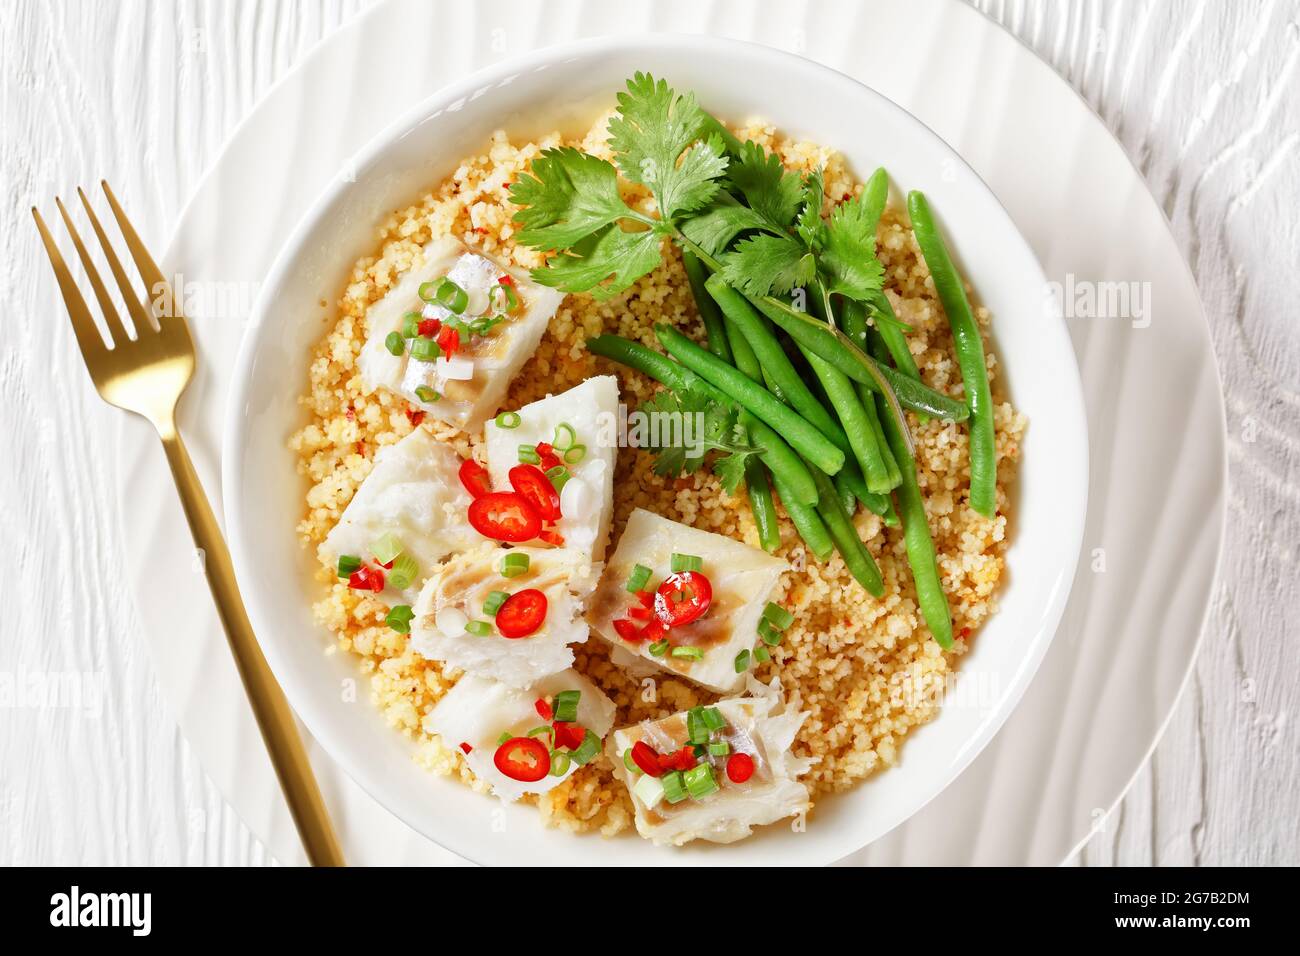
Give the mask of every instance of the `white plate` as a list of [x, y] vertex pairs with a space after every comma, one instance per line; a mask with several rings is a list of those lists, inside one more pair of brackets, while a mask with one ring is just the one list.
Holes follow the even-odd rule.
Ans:
[[[356, 178], [331, 184], [286, 242], [266, 279], [238, 357], [223, 448], [224, 505], [231, 552], [254, 630], [287, 696], [312, 733], [362, 787], [422, 833], [476, 862], [541, 864], [566, 854], [572, 862], [653, 864], [697, 860], [764, 865], [827, 864], [881, 836], [937, 795], [985, 746], [1019, 700], [1054, 635], [1075, 569], [1087, 500], [1086, 422], [1074, 356], [1061, 318], [1044, 310], [1045, 277], [1003, 208], [955, 152], [901, 108], [844, 75], [788, 53], [717, 38], [660, 35], [591, 39], [546, 49], [485, 69], [452, 84], [393, 123], [346, 165]], [[357, 673], [354, 661], [321, 653], [333, 641], [314, 625], [310, 607], [320, 596], [314, 557], [304, 552], [287, 516], [301, 512], [305, 486], [286, 441], [307, 422], [300, 400], [324, 311], [346, 285], [356, 261], [374, 248], [376, 224], [450, 173], [499, 128], [524, 139], [557, 128], [582, 131], [637, 68], [671, 80], [727, 120], [742, 120], [756, 111], [790, 135], [836, 146], [860, 176], [884, 164], [900, 194], [921, 187], [941, 214], [950, 245], [996, 320], [996, 354], [1017, 405], [1030, 419], [1016, 491], [1015, 530], [998, 614], [982, 628], [939, 719], [909, 738], [904, 765], [844, 794], [820, 800], [808, 828], [776, 827], [725, 849], [704, 843], [673, 853], [637, 839], [575, 841], [564, 832], [542, 829], [531, 806], [503, 807], [448, 779], [429, 776], [413, 762], [413, 750], [372, 713], [361, 714], [334, 689]]]
[[[1078, 98], [1040, 62], [981, 16], [962, 6], [873, 5], [869, 19], [847, 5], [830, 32], [797, 7], [754, 7], [752, 19], [723, 18], [712, 4], [669, 5], [556, 5], [566, 16], [520, 22], [518, 5], [477, 4], [472, 22], [457, 5], [394, 4], [380, 7], [334, 36], [265, 100], [236, 135], [182, 219], [166, 263], [198, 282], [258, 281], [296, 218], [348, 155], [395, 114], [469, 68], [578, 34], [633, 32], [652, 24], [752, 37], [776, 46], [804, 45], [803, 53], [853, 74], [912, 110], [958, 148], [1001, 198], [1053, 278], [1142, 279], [1151, 282], [1153, 322], [1141, 330], [1119, 321], [1079, 322], [1072, 329], [1083, 369], [1094, 453], [1086, 548], [1105, 548], [1107, 572], [1095, 575], [1083, 565], [1057, 642], [1017, 714], [980, 759], [931, 806], [857, 858], [885, 862], [1057, 862], [1071, 851], [1121, 793], [1158, 737], [1194, 654], [1222, 526], [1223, 428], [1216, 374], [1196, 293], [1153, 200], [1119, 148]], [[300, 859], [199, 578], [190, 571], [189, 549], [163, 473], [143, 432], [128, 429], [123, 438], [144, 465], [122, 478], [134, 493], [123, 501], [139, 601], [165, 689], [204, 765], [255, 831], [286, 861]], [[397, 862], [447, 858], [396, 823], [325, 763], [317, 763], [354, 862]], [[208, 488], [216, 490], [213, 447], [239, 322], [207, 314], [194, 323], [205, 357], [186, 420]], [[390, 55], [439, 29], [439, 58]], [[186, 621], [184, 639], [173, 637], [177, 619]]]

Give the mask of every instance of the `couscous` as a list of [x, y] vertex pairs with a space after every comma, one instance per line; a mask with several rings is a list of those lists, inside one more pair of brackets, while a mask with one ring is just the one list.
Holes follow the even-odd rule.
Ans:
[[[760, 599], [790, 618], [778, 640], [743, 650], [745, 681], [755, 694], [782, 693], [772, 712], [798, 714], [781, 778], [783, 812], [806, 813], [822, 796], [843, 790], [896, 763], [907, 732], [937, 715], [947, 680], [995, 607], [1004, 565], [1012, 484], [1026, 422], [1004, 398], [1004, 383], [988, 335], [990, 315], [978, 306], [973, 313], [983, 338], [996, 460], [996, 504], [988, 518], [971, 507], [970, 439], [965, 425], [908, 412], [919, 486], [951, 617], [951, 648], [941, 648], [921, 611], [902, 528], [866, 507], [852, 508], [851, 525], [878, 568], [880, 597], [869, 593], [838, 550], [820, 561], [800, 537], [777, 493], [779, 542], [760, 534], [743, 484], [732, 493], [709, 467], [659, 475], [654, 449], [621, 447], [612, 460], [612, 517], [590, 534], [586, 554], [597, 575], [637, 509], [748, 545], [774, 569]], [[392, 362], [390, 387], [370, 389], [362, 377], [363, 356], [377, 304], [424, 264], [424, 249], [451, 236], [521, 278], [547, 263], [547, 255], [519, 241], [518, 198], [509, 191], [546, 151], [564, 146], [603, 160], [616, 160], [608, 114], [582, 136], [516, 143], [501, 131], [427, 194], [378, 225], [375, 253], [357, 262], [331, 327], [315, 352], [304, 402], [311, 421], [291, 439], [309, 488], [298, 534], [313, 554], [326, 542], [381, 452], [417, 430], [463, 459], [490, 464], [482, 423], [498, 411], [469, 396], [453, 425], [438, 419], [431, 395]], [[698, 344], [708, 341], [678, 245], [665, 238], [659, 264], [622, 291], [556, 295], [544, 334], [511, 376], [498, 407], [513, 410], [581, 385], [595, 376], [616, 376], [620, 403], [634, 409], [662, 391], [651, 377], [591, 353], [587, 339], [614, 334], [658, 351], [657, 325], [666, 324]], [[465, 676], [448, 662], [475, 659], [469, 653], [442, 651], [440, 661], [419, 652], [421, 621], [393, 627], [393, 597], [351, 586], [334, 568], [336, 546], [326, 558], [316, 616], [369, 677], [374, 700], [394, 729], [416, 742], [419, 763], [485, 791], [495, 770], [475, 769], [470, 742], [443, 738], [436, 729], [454, 724], [437, 706]], [[647, 657], [643, 645], [628, 656], [602, 627], [599, 636], [560, 646], [555, 667], [596, 691], [604, 728], [629, 743], [644, 738], [673, 715], [714, 716], [737, 701]], [[907, 331], [907, 345], [923, 383], [948, 397], [963, 399], [963, 378], [948, 321], [917, 239], [900, 211], [891, 207], [879, 219], [876, 248], [888, 303]], [[656, 831], [678, 834], [642, 798], [662, 804], [667, 781], [634, 788], [642, 772], [608, 743], [605, 752], [571, 764], [567, 750], [559, 781], [510, 794], [536, 803], [547, 824], [577, 832], [619, 833], [654, 817]], [[752, 122], [731, 132], [776, 156], [784, 169], [809, 179], [820, 169], [825, 217], [863, 193], [863, 186], [829, 146], [788, 140], [767, 124]], [[620, 177], [618, 189], [632, 208], [654, 210], [651, 189]], [[439, 550], [465, 529], [449, 514], [437, 516]], [[726, 755], [727, 740], [714, 733], [695, 750]], [[733, 782], [753, 774], [753, 760], [737, 752]], [[477, 693], [515, 701], [519, 693], [483, 686]], [[595, 579], [569, 590], [590, 595]], [[460, 490], [446, 489], [438, 499], [454, 500]], [[501, 572], [500, 556], [483, 571]], [[749, 831], [732, 820], [728, 832]]]

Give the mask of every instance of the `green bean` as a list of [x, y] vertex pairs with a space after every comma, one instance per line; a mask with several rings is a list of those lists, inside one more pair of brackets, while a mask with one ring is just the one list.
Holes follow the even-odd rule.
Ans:
[[861, 201], [864, 212], [864, 219], [870, 223], [873, 237], [888, 200], [889, 183], [887, 171], [881, 166], [875, 170], [864, 185]]
[[[774, 552], [780, 547], [780, 531], [766, 471], [759, 462], [751, 458], [746, 464], [746, 479], [747, 493], [761, 544], [764, 550], [770, 553]], [[761, 381], [761, 371], [756, 358], [745, 339], [734, 326], [718, 315], [718, 320], [729, 346], [729, 357], [738, 369], [755, 381]], [[751, 431], [750, 438], [754, 440]]]
[[881, 418], [886, 437], [900, 466], [902, 481], [896, 492], [901, 514], [905, 547], [914, 580], [918, 603], [923, 617], [932, 634], [942, 648], [951, 648], [953, 641], [951, 616], [942, 585], [935, 551], [916, 474], [916, 466], [896, 425], [889, 415], [882, 413]]
[[776, 432], [694, 372], [641, 344], [613, 335], [602, 335], [586, 341], [589, 351], [637, 370], [680, 394], [691, 392], [739, 412], [738, 422], [749, 431], [756, 444], [762, 447], [761, 457], [773, 474], [782, 477], [793, 498], [811, 507], [820, 497], [813, 478], [804, 462]]
[[[761, 300], [750, 299], [763, 313], [788, 333], [795, 342], [820, 356], [855, 381], [865, 384], [874, 392], [880, 393], [880, 388], [875, 379], [845, 348], [829, 327], [822, 329], [787, 315], [781, 310]], [[965, 421], [970, 413], [966, 404], [948, 397], [866, 356], [868, 361], [872, 361], [894, 391], [899, 402], [905, 407], [951, 421]]]
[[823, 471], [833, 475], [843, 467], [845, 457], [843, 452], [810, 423], [732, 366], [726, 364], [668, 325], [659, 323], [655, 330], [662, 345], [678, 361], [781, 434], [792, 447]]
[[688, 249], [682, 249], [683, 262], [691, 290], [706, 331], [706, 337], [709, 351], [725, 361], [732, 362], [732, 357], [722, 319], [717, 305], [707, 291], [705, 285], [707, 276], [705, 268], [696, 255]]
[[847, 514], [852, 517], [856, 511], [858, 499], [854, 491], [844, 479], [845, 471], [843, 469], [834, 478], [832, 482], [842, 505]]
[[745, 478], [747, 492], [761, 547], [765, 552], [774, 553], [780, 546], [780, 530], [766, 470], [757, 458], [752, 457], [745, 462]]
[[979, 513], [992, 518], [996, 510], [996, 452], [992, 401], [981, 335], [973, 315], [962, 284], [935, 223], [924, 195], [917, 190], [908, 195], [908, 207], [914, 234], [920, 247], [951, 328], [970, 413], [969, 433], [971, 482], [970, 489], [970, 506]]
[[773, 483], [791, 522], [809, 550], [819, 562], [825, 562], [834, 550], [834, 544], [824, 522], [814, 507], [799, 501], [791, 496], [781, 477], [774, 472], [772, 475]]
[[861, 540], [841, 502], [830, 479], [818, 469], [813, 468], [812, 473], [818, 485], [820, 497], [817, 509], [827, 527], [833, 541], [853, 577], [872, 595], [882, 598], [884, 593], [883, 582], [878, 566]]
[[920, 373], [909, 347], [903, 330], [898, 326], [895, 314], [889, 299], [882, 291], [873, 296], [872, 304], [879, 320], [875, 324], [886, 344], [889, 354], [900, 373], [916, 381], [920, 381]]
[[782, 400], [844, 452], [853, 452], [850, 440], [843, 430], [802, 379], [771, 330], [742, 294], [727, 285], [720, 275], [715, 274], [706, 281], [706, 287], [728, 322], [738, 328], [750, 346], [765, 375], [778, 385]]
[[[876, 438], [891, 484], [891, 488], [896, 487], [901, 479], [899, 469], [886, 440], [881, 426], [876, 406], [869, 389], [863, 383], [855, 382], [855, 386], [868, 421]], [[878, 360], [882, 357], [870, 348], [864, 311], [860, 303], [845, 299], [842, 314], [842, 327], [847, 336], [865, 352]]]
[[829, 400], [839, 417], [853, 454], [865, 477], [868, 491], [879, 494], [887, 494], [894, 486], [890, 479], [889, 470], [881, 454], [881, 449], [853, 383], [848, 377], [810, 350], [803, 350], [815, 374], [825, 389]]

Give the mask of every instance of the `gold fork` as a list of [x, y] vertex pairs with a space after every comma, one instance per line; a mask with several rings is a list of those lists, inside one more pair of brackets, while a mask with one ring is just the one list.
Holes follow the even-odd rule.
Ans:
[[[148, 419], [160, 435], [195, 543], [201, 552], [207, 579], [246, 691], [300, 837], [313, 866], [340, 866], [344, 861], [289, 706], [258, 646], [238, 591], [230, 555], [175, 423], [175, 408], [193, 373], [196, 361], [193, 342], [175, 296], [105, 181], [100, 183], [145, 286], [147, 307], [139, 300], [84, 191], [77, 189], [134, 325], [135, 337], [131, 338], [61, 199], [55, 199], [101, 308], [112, 344], [106, 347], [70, 271], [36, 207], [32, 211], [71, 318], [74, 333], [93, 382], [104, 401]], [[158, 308], [159, 299], [172, 305]]]

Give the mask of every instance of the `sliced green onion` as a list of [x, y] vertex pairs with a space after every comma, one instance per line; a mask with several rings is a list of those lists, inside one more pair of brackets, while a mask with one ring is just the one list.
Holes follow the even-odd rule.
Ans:
[[794, 615], [786, 609], [772, 602], [767, 602], [762, 615], [762, 619], [767, 621], [778, 630], [783, 631], [793, 623]]
[[497, 427], [505, 429], [513, 429], [518, 427], [521, 423], [521, 417], [516, 411], [506, 411], [497, 415], [495, 419], [495, 423]]
[[560, 492], [572, 476], [564, 465], [557, 465], [547, 469], [545, 473], [557, 493]]
[[664, 788], [659, 778], [643, 774], [636, 782], [632, 789], [635, 796], [649, 809], [653, 810], [664, 797]]
[[435, 340], [418, 337], [411, 341], [410, 354], [414, 359], [428, 363], [436, 360], [441, 354], [441, 349]]
[[417, 294], [419, 298], [427, 303], [432, 303], [436, 301], [436, 290], [437, 282], [433, 281], [429, 281], [420, 284], [417, 290]]
[[703, 708], [702, 718], [706, 727], [711, 731], [715, 731], [723, 729], [727, 724], [726, 719], [716, 707], [711, 706]]
[[551, 776], [560, 777], [564, 776], [570, 768], [571, 758], [569, 753], [562, 751], [551, 751], [551, 764], [549, 772]]
[[747, 648], [737, 654], [734, 661], [735, 672], [739, 674], [744, 672], [748, 669], [750, 661], [750, 652]]
[[573, 447], [576, 441], [576, 434], [574, 429], [569, 423], [565, 422], [556, 426], [552, 443], [553, 448], [558, 451], [562, 451]]
[[663, 787], [665, 799], [671, 804], [679, 803], [688, 798], [689, 794], [686, 789], [681, 771], [671, 771], [660, 776], [659, 780]]
[[412, 608], [408, 605], [395, 605], [387, 613], [385, 622], [389, 628], [398, 633], [409, 633], [410, 623], [414, 616]]
[[518, 307], [518, 297], [513, 287], [507, 284], [499, 283], [492, 291], [494, 300], [504, 294], [505, 303], [503, 307], [494, 302], [494, 306], [500, 308], [506, 312], [512, 312]]
[[692, 572], [697, 572], [702, 570], [703, 564], [702, 558], [693, 555], [674, 553], [671, 556], [671, 570], [673, 573]]
[[539, 454], [534, 446], [526, 444], [522, 444], [518, 446], [518, 460], [523, 463], [527, 463], [536, 465], [540, 463], [541, 459]]
[[507, 731], [503, 731], [497, 740], [497, 745], [498, 747], [502, 745], [513, 738], [513, 735]]
[[531, 737], [537, 737], [552, 734], [552, 728], [547, 725], [540, 725], [533, 728], [527, 732], [526, 736]]
[[390, 353], [395, 356], [400, 356], [404, 354], [405, 350], [405, 340], [398, 331], [392, 331], [385, 337], [385, 346]]
[[504, 556], [501, 562], [500, 574], [504, 577], [511, 578], [526, 573], [530, 567], [530, 556], [526, 553], [512, 551]]
[[647, 649], [649, 654], [654, 657], [662, 657], [669, 648], [669, 642], [665, 639], [650, 643]]
[[576, 464], [582, 461], [586, 454], [586, 446], [582, 444], [575, 444], [565, 450], [562, 457], [565, 462], [569, 464]]
[[389, 571], [387, 577], [388, 584], [398, 590], [404, 590], [414, 583], [419, 572], [419, 566], [413, 557], [408, 554], [402, 553], [394, 561], [393, 566]]
[[340, 578], [345, 578], [360, 569], [362, 562], [360, 556], [350, 555], [340, 555], [338, 559], [337, 568], [337, 573]]
[[499, 317], [480, 317], [469, 323], [468, 328], [471, 334], [481, 336], [487, 335], [493, 327], [503, 322], [505, 318]]
[[415, 393], [418, 399], [422, 402], [430, 403], [438, 401], [441, 395], [428, 385], [420, 385], [415, 388]]
[[577, 719], [578, 705], [582, 692], [578, 690], [565, 690], [555, 694], [552, 702], [553, 720], [557, 722], [572, 722]]
[[444, 277], [438, 285], [434, 294], [437, 302], [456, 315], [461, 315], [464, 311], [468, 304], [468, 293], [455, 282], [448, 277]]
[[486, 621], [478, 620], [469, 621], [465, 626], [466, 632], [475, 636], [487, 636], [491, 634], [492, 630], [492, 625]]
[[684, 783], [691, 797], [698, 800], [708, 796], [720, 789], [711, 765], [704, 763], [684, 772]]
[[571, 755], [573, 762], [579, 766], [583, 766], [591, 761], [599, 754], [601, 746], [601, 740], [594, 732], [588, 729], [580, 746], [573, 751]]
[[710, 742], [707, 747], [708, 753], [713, 756], [725, 756], [729, 754], [731, 749], [729, 743], [725, 741]]
[[770, 653], [766, 646], [760, 645], [754, 649], [753, 656], [755, 662], [760, 664], [768, 662], [770, 659]]
[[402, 545], [392, 533], [387, 533], [371, 544], [370, 549], [376, 561], [381, 564], [387, 564], [393, 561], [403, 550]]
[[626, 585], [626, 590], [633, 593], [638, 592], [645, 588], [652, 573], [650, 568], [640, 564], [636, 564], [628, 578]]
[[490, 617], [495, 617], [500, 608], [509, 597], [507, 592], [497, 590], [493, 590], [489, 594], [483, 605], [483, 613]]
[[406, 339], [412, 339], [418, 337], [418, 327], [422, 317], [419, 312], [412, 311], [404, 314], [401, 325], [400, 332], [401, 336]]
[[703, 658], [704, 652], [702, 648], [693, 646], [680, 646], [672, 648], [671, 657], [695, 660], [699, 660]]
[[779, 645], [782, 639], [782, 633], [778, 630], [766, 619], [759, 619], [757, 630], [758, 634], [763, 642], [770, 646], [775, 646]]
[[628, 771], [639, 775], [643, 772], [636, 764], [631, 755], [633, 750], [629, 747], [624, 750], [623, 755], [623, 760], [625, 767]]
[[704, 719], [704, 707], [694, 707], [687, 711], [687, 743], [694, 745], [702, 745], [708, 742], [710, 735], [710, 730]]

